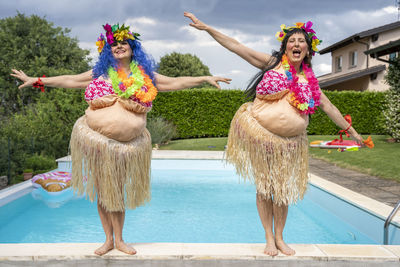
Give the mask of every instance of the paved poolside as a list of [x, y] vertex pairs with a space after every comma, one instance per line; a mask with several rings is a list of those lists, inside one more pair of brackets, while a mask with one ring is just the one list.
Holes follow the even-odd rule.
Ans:
[[[264, 244], [201, 244], [179, 243], [146, 243], [132, 244], [138, 251], [138, 255], [130, 256], [114, 250], [104, 256], [100, 257], [93, 254], [94, 249], [102, 245], [97, 243], [43, 244], [0, 244], [0, 266], [142, 266], [281, 266], [383, 266], [387, 267], [400, 266], [400, 246], [366, 245], [290, 244], [296, 251], [296, 255], [288, 257], [280, 254], [275, 257], [266, 256], [263, 252]], [[335, 167], [322, 161], [310, 159], [311, 183], [324, 188], [329, 188], [333, 193], [345, 199], [351, 197], [354, 204], [367, 206], [372, 212], [386, 216], [392, 209], [389, 205], [396, 203], [400, 196], [399, 184]], [[223, 159], [223, 151], [176, 151], [154, 150], [153, 159]], [[400, 214], [393, 219], [400, 224]], [[390, 190], [391, 185], [397, 190]], [[68, 160], [67, 157], [60, 160]]]
[[310, 166], [310, 173], [314, 174], [322, 178], [338, 184], [351, 190], [367, 196], [390, 206], [394, 207], [400, 199], [400, 183], [395, 181], [384, 179], [350, 170], [338, 167], [333, 164], [321, 160], [310, 158], [309, 164]]

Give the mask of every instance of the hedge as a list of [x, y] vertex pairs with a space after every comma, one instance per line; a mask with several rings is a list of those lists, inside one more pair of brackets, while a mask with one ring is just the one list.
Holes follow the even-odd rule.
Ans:
[[177, 128], [177, 138], [208, 137], [214, 137], [227, 136], [231, 120], [239, 106], [245, 102], [242, 91], [236, 90], [200, 89], [188, 90], [160, 93], [154, 102], [153, 108], [148, 117], [156, 117], [160, 116], [174, 123]]
[[[227, 136], [229, 130], [230, 122], [237, 109], [246, 101], [241, 90], [230, 90], [205, 89], [201, 90], [187, 90], [159, 93], [154, 103], [153, 110], [149, 113], [149, 117], [156, 117], [160, 116], [174, 123], [177, 128], [177, 138], [218, 137]], [[383, 115], [383, 104], [385, 100], [385, 93], [379, 92], [331, 91], [323, 91], [334, 105], [340, 110], [342, 114], [350, 114], [353, 120], [353, 124], [357, 131], [362, 134], [386, 134], [383, 125], [384, 120]], [[311, 122], [308, 128], [308, 133], [325, 135], [337, 133], [339, 129], [327, 116], [326, 114], [319, 109], [316, 113], [311, 116]]]
[[[352, 91], [323, 91], [330, 100], [340, 111], [343, 115], [347, 114], [351, 115], [354, 128], [361, 134], [386, 134], [386, 130], [384, 128], [384, 118], [383, 114], [385, 99], [385, 93], [381, 92], [370, 92], [366, 91], [362, 92]], [[316, 113], [311, 116], [311, 122], [308, 128], [308, 134], [321, 134], [325, 135], [332, 134], [336, 134], [340, 130], [320, 108]]]

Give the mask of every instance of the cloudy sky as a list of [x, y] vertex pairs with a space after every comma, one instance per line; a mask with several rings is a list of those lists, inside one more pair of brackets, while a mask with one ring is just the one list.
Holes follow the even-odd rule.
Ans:
[[[105, 23], [124, 23], [130, 25], [132, 30], [140, 33], [143, 45], [156, 61], [165, 54], [175, 52], [195, 54], [209, 67], [212, 74], [233, 78], [232, 84], [223, 88], [244, 88], [257, 70], [237, 56], [222, 48], [204, 32], [198, 31], [188, 26], [189, 20], [182, 15], [184, 11], [192, 12], [200, 19], [251, 48], [268, 53], [274, 49], [278, 49], [280, 44], [274, 36], [282, 24], [290, 25], [296, 22], [312, 21], [318, 37], [324, 41], [319, 50], [358, 32], [397, 21], [398, 13], [395, 0], [305, 0], [301, 1], [285, 0], [124, 0], [0, 0], [0, 18], [13, 17], [19, 12], [28, 15], [34, 14], [45, 18], [58, 26], [71, 29], [71, 36], [78, 39], [81, 47], [92, 51], [92, 57], [96, 57], [95, 42]], [[329, 55], [316, 55], [313, 60], [314, 70], [318, 76], [331, 71], [331, 59]]]

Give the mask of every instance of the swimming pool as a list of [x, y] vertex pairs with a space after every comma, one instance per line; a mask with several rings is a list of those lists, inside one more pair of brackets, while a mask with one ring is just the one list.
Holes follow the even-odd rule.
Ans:
[[[152, 200], [146, 206], [127, 211], [125, 220], [124, 237], [127, 242], [239, 243], [265, 243], [263, 230], [257, 214], [255, 202], [255, 190], [253, 184], [240, 181], [232, 167], [218, 160], [152, 160]], [[83, 198], [74, 197], [71, 191], [64, 192], [54, 199], [50, 199], [40, 190], [36, 190], [0, 207], [0, 243], [104, 242], [104, 236], [97, 213], [96, 205]], [[289, 208], [288, 219], [284, 234], [288, 243], [321, 244], [327, 243], [356, 244], [382, 244], [380, 230], [383, 225], [382, 219], [368, 213], [334, 196], [311, 184], [304, 200]], [[399, 231], [392, 225], [389, 240], [391, 244], [400, 244]]]

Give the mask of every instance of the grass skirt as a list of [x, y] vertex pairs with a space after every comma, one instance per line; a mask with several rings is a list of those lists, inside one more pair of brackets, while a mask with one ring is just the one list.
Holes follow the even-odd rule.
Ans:
[[288, 205], [294, 203], [299, 199], [302, 199], [307, 188], [308, 176], [308, 141], [306, 132], [294, 137], [281, 137], [270, 132], [260, 125], [257, 121], [251, 114], [252, 103], [245, 103], [239, 109], [232, 120], [228, 138], [226, 157], [229, 162], [235, 165], [237, 173], [246, 180], [247, 179], [254, 182], [257, 189], [257, 193], [266, 199], [272, 198], [274, 203], [278, 205]]
[[72, 176], [71, 185], [78, 194], [82, 194], [85, 192], [91, 201], [95, 200], [97, 194], [98, 201], [108, 212], [123, 211], [127, 208], [133, 209], [141, 205], [150, 200], [150, 173], [151, 153], [152, 149], [150, 133], [145, 128], [142, 134], [133, 140], [128, 142], [119, 142], [104, 136], [88, 127], [85, 116], [77, 120], [73, 128], [70, 143], [72, 162]]

